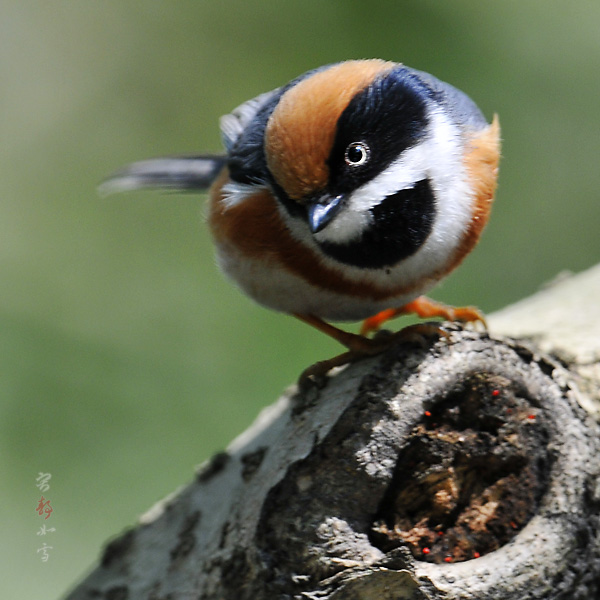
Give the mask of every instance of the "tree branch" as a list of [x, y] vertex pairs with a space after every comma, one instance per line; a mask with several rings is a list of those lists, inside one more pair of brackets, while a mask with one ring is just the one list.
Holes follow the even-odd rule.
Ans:
[[266, 409], [247, 431], [200, 469], [193, 483], [144, 514], [139, 525], [108, 545], [97, 569], [70, 594], [67, 599], [263, 599], [280, 598], [331, 599], [386, 598], [589, 599], [600, 595], [600, 440], [597, 421], [600, 410], [600, 325], [596, 314], [600, 288], [600, 266], [562, 282], [489, 318], [491, 335], [452, 327], [449, 338], [397, 345], [384, 354], [337, 370], [322, 388], [313, 387], [300, 394], [295, 387]]

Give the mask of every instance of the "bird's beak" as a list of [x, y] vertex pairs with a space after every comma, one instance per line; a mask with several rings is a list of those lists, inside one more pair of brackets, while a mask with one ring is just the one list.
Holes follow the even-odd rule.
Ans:
[[339, 211], [344, 203], [344, 195], [340, 195], [333, 197], [322, 197], [315, 201], [308, 204], [308, 221], [310, 229], [313, 234], [319, 232], [327, 226]]

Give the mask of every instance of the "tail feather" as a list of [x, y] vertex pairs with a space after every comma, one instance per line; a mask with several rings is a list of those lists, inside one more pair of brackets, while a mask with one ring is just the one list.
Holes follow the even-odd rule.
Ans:
[[199, 191], [207, 189], [212, 183], [226, 163], [226, 156], [209, 156], [183, 157], [168, 157], [146, 160], [133, 163], [109, 177], [98, 187], [100, 195], [106, 195], [140, 189], [157, 189], [175, 191]]

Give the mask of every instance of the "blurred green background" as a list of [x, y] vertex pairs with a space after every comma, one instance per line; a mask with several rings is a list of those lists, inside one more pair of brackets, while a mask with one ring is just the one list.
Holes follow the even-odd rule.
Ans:
[[[217, 2], [182, 0], [175, 2], [106, 0], [97, 2], [3, 0], [1, 7], [0, 66], [0, 456], [2, 532], [0, 562], [3, 597], [14, 600], [57, 598], [92, 566], [104, 541], [132, 523], [156, 501], [193, 477], [193, 467], [226, 445], [310, 363], [338, 351], [334, 343], [292, 319], [259, 308], [224, 281], [215, 267], [210, 239], [202, 220], [204, 196], [133, 194], [100, 199], [96, 193], [97, 182], [127, 162], [156, 155], [220, 150], [218, 117], [249, 98], [284, 83], [308, 69], [345, 58], [382, 57], [431, 72], [471, 94], [488, 117], [500, 113], [504, 142], [499, 193], [492, 220], [477, 251], [432, 296], [453, 304], [475, 304], [488, 313], [529, 294], [564, 268], [579, 271], [597, 262], [600, 255], [599, 130], [600, 3], [588, 1], [531, 0], [527, 2], [306, 0], [296, 3], [272, 0]], [[44, 520], [34, 512], [40, 495], [35, 480], [39, 472], [51, 472], [49, 498], [55, 511], [45, 524], [57, 530], [43, 537], [36, 535]], [[44, 541], [53, 547], [45, 564], [37, 551]]]

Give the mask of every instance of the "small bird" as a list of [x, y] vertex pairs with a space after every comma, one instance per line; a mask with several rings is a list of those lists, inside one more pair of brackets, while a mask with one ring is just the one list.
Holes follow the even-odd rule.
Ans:
[[[452, 308], [422, 296], [460, 263], [476, 244], [488, 220], [496, 186], [500, 147], [498, 117], [490, 125], [472, 100], [462, 92], [430, 75], [395, 62], [373, 59], [341, 62], [311, 70], [281, 87], [253, 98], [220, 119], [225, 154], [151, 159], [132, 164], [105, 181], [101, 190], [108, 193], [143, 188], [189, 191], [209, 190], [208, 220], [221, 269], [249, 296], [263, 306], [296, 316], [347, 346], [348, 352], [321, 364], [326, 369], [361, 355], [379, 353], [385, 345], [377, 337], [367, 337], [391, 317], [406, 313], [464, 321], [483, 321], [483, 316], [475, 308]], [[364, 320], [360, 335], [334, 327], [328, 321], [353, 321]]]

